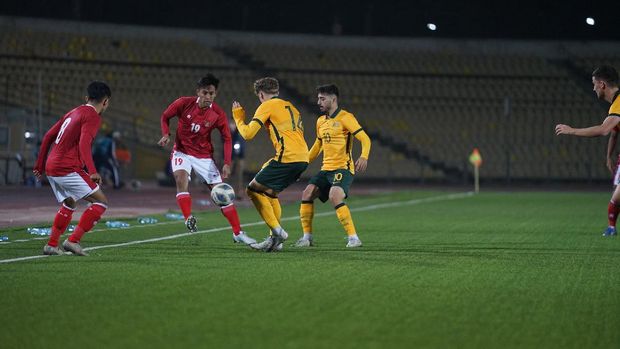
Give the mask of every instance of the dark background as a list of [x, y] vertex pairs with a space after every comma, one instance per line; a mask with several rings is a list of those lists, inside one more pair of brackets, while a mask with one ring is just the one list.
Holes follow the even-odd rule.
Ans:
[[[284, 1], [268, 0], [246, 1], [237, 0], [223, 1], [161, 1], [127, 0], [93, 1], [77, 0], [57, 1], [49, 0], [27, 1], [3, 0], [0, 4], [0, 15], [79, 20], [102, 22], [192, 28], [329, 34], [410, 37], [497, 38], [601, 40], [620, 39], [620, 2], [604, 1], [530, 1], [454, 1], [440, 0], [396, 1], [392, 0], [374, 1], [365, 0], [355, 1]], [[432, 32], [425, 27], [430, 21], [438, 26], [438, 31]], [[596, 26], [588, 26], [585, 21], [586, 17], [593, 17], [596, 21]]]

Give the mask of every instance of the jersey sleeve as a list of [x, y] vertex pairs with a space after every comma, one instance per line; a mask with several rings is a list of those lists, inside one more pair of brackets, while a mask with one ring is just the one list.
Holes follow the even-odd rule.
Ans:
[[342, 119], [342, 123], [346, 130], [347, 129], [354, 137], [356, 133], [362, 131], [363, 129], [353, 114], [348, 115]]
[[369, 158], [369, 156], [371, 145], [371, 141], [369, 137], [366, 133], [366, 132], [362, 130], [356, 134], [354, 137], [360, 141], [362, 148], [360, 157], [367, 159]]
[[359, 140], [362, 146], [361, 157], [368, 159], [370, 151], [371, 143], [370, 139], [361, 126], [353, 114], [351, 114], [342, 120], [344, 126], [355, 138]]
[[232, 112], [233, 114], [233, 118], [236, 124], [239, 133], [245, 140], [249, 140], [253, 138], [258, 132], [264, 124], [264, 122], [258, 119], [254, 118], [247, 124], [245, 124], [245, 110], [241, 107], [233, 108]]
[[219, 106], [216, 110], [219, 116], [218, 121], [217, 127], [220, 133], [223, 145], [224, 159], [224, 164], [230, 165], [232, 162], [232, 138], [230, 130], [228, 123], [228, 119], [226, 114]]
[[613, 116], [620, 117], [620, 101], [618, 101], [619, 98], [620, 100], [620, 97], [617, 97], [617, 100], [612, 104], [609, 109], [608, 116]]
[[320, 154], [322, 150], [322, 141], [318, 138], [316, 138], [314, 143], [310, 150], [309, 151], [309, 163], [312, 163]]
[[34, 169], [42, 173], [45, 167], [45, 164], [50, 147], [54, 139], [56, 138], [61, 127], [61, 123], [63, 119], [61, 118], [58, 122], [51, 127], [45, 135], [42, 140], [37, 159], [35, 164]]
[[162, 136], [170, 135], [169, 124], [170, 119], [180, 114], [184, 101], [181, 97], [169, 105], [166, 110], [162, 113], [161, 118], [161, 128]]
[[101, 119], [98, 115], [94, 116], [94, 115], [89, 117], [82, 123], [81, 127], [80, 138], [78, 148], [79, 156], [82, 162], [86, 167], [89, 174], [93, 174], [97, 172], [94, 163], [91, 150], [92, 142], [96, 135], [99, 129], [101, 123]]
[[271, 113], [271, 108], [270, 103], [262, 103], [257, 109], [252, 120], [253, 121], [260, 122], [262, 126], [263, 125], [266, 124], [270, 117]]

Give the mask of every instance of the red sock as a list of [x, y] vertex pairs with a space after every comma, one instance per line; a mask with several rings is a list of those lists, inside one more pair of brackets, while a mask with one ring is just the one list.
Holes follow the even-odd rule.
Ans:
[[619, 211], [620, 213], [620, 208], [614, 201], [610, 201], [608, 205], [608, 222], [609, 226], [615, 227], [618, 216]]
[[91, 230], [101, 217], [107, 208], [104, 204], [98, 203], [93, 203], [90, 207], [86, 209], [72, 235], [68, 239], [70, 242], [79, 243], [83, 235], [87, 232]]
[[74, 210], [68, 207], [63, 204], [55, 216], [50, 237], [48, 244], [49, 246], [56, 247], [58, 246], [59, 238], [65, 231], [71, 221]]
[[180, 208], [186, 220], [191, 214], [191, 210], [192, 202], [189, 192], [180, 192], [182, 193], [178, 193], [176, 197], [178, 205]]
[[230, 224], [233, 230], [233, 235], [237, 235], [239, 234], [241, 230], [239, 217], [235, 207], [234, 204], [230, 204], [230, 205], [222, 207], [221, 210], [222, 214], [226, 217]]

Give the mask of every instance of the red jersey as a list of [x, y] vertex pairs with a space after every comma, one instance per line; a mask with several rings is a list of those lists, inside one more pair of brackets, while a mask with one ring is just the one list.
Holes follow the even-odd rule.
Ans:
[[197, 97], [180, 97], [169, 106], [163, 113], [161, 117], [161, 125], [162, 135], [169, 135], [169, 122], [172, 117], [178, 117], [178, 124], [176, 134], [174, 147], [173, 149], [198, 158], [213, 158], [213, 146], [211, 142], [211, 133], [214, 128], [218, 129], [222, 139], [224, 151], [224, 164], [231, 164], [232, 146], [232, 140], [227, 118], [226, 114], [216, 103], [212, 103], [210, 107], [204, 108], [199, 107]]
[[[45, 173], [50, 176], [63, 176], [73, 172], [80, 172], [86, 167], [89, 174], [96, 174], [96, 169], [92, 158], [91, 145], [99, 129], [101, 122], [101, 118], [92, 105], [82, 105], [70, 111], [57, 122], [45, 135], [42, 141], [39, 154], [34, 169], [42, 172], [43, 167], [45, 167]], [[48, 156], [48, 150], [53, 143], [53, 147]]]

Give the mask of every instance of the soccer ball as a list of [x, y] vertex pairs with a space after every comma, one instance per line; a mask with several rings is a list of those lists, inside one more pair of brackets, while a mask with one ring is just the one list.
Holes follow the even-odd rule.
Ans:
[[230, 204], [234, 201], [235, 197], [235, 193], [233, 188], [229, 184], [225, 183], [221, 183], [214, 186], [211, 190], [211, 197], [214, 203], [220, 206], [226, 206]]

